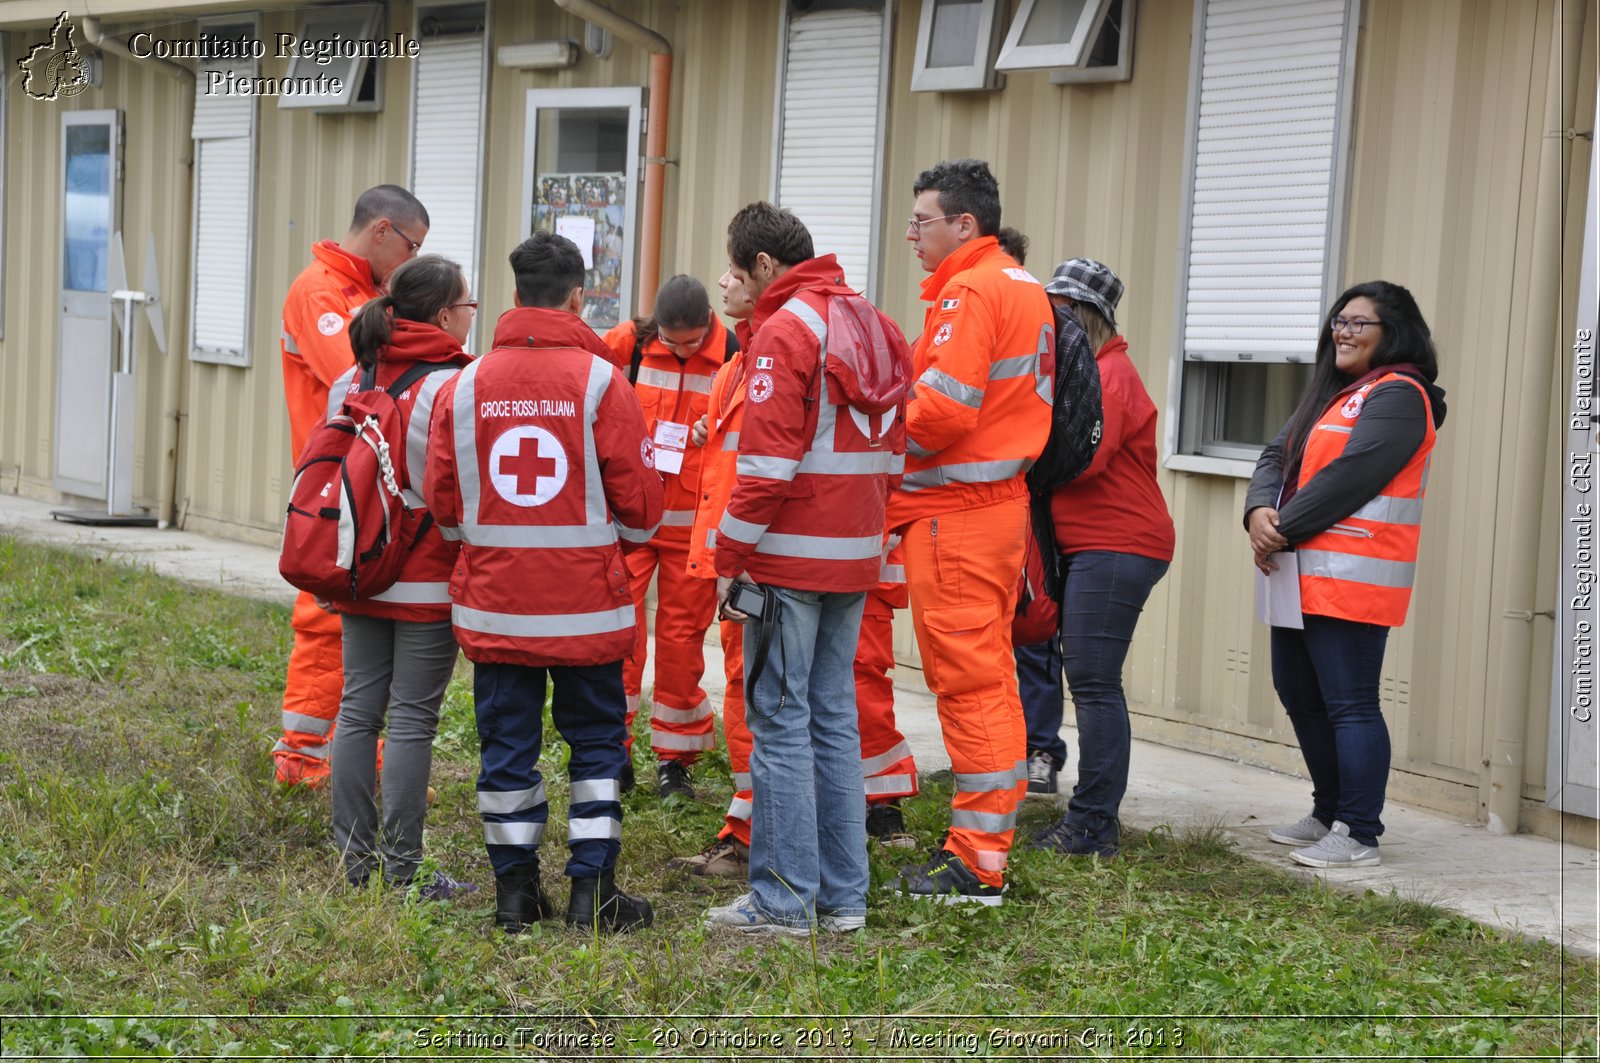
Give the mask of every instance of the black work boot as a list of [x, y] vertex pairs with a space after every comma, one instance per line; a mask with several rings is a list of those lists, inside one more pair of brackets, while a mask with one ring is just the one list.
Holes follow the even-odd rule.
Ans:
[[653, 919], [653, 913], [649, 902], [643, 898], [628, 895], [615, 888], [613, 870], [607, 869], [596, 877], [572, 878], [570, 903], [566, 915], [567, 927], [590, 931], [596, 926], [604, 932], [616, 932], [651, 926]]
[[531, 864], [519, 866], [505, 875], [495, 875], [496, 902], [495, 925], [509, 934], [522, 933], [530, 924], [555, 915], [555, 909], [543, 892], [540, 883], [539, 864], [537, 860]]

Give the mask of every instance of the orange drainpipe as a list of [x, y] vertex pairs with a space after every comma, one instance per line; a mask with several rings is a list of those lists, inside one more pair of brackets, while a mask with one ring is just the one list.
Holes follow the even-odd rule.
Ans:
[[667, 133], [672, 64], [671, 45], [664, 37], [592, 0], [553, 0], [557, 5], [571, 14], [607, 29], [651, 54], [642, 217], [640, 223], [640, 273], [637, 306], [639, 315], [649, 315], [660, 283]]

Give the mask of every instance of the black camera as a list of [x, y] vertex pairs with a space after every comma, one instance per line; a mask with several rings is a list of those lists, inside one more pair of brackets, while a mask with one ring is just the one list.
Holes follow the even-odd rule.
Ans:
[[730, 609], [743, 613], [749, 619], [760, 619], [766, 612], [769, 593], [767, 588], [760, 585], [741, 581], [733, 583], [726, 605]]

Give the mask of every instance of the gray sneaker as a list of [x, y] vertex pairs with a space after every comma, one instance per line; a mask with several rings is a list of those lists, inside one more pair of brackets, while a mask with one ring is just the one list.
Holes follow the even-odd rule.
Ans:
[[1294, 824], [1275, 827], [1269, 830], [1268, 837], [1271, 841], [1286, 845], [1309, 846], [1317, 842], [1330, 832], [1328, 828], [1312, 814], [1308, 814]]
[[1339, 868], [1373, 866], [1381, 863], [1379, 847], [1375, 844], [1370, 846], [1361, 844], [1350, 837], [1347, 825], [1340, 821], [1335, 821], [1327, 833], [1315, 845], [1290, 852], [1291, 859], [1303, 865], [1321, 868]]
[[847, 933], [865, 930], [866, 919], [865, 915], [852, 915], [833, 913], [819, 913], [818, 924], [821, 930], [832, 933]]
[[713, 907], [708, 910], [704, 923], [706, 929], [727, 928], [750, 934], [774, 934], [796, 937], [809, 937], [812, 932], [809, 927], [793, 926], [773, 921], [757, 909], [751, 892], [740, 896], [726, 906]]

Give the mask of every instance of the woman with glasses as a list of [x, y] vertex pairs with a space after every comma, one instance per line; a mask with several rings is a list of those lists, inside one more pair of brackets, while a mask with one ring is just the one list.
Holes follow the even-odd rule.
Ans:
[[[396, 399], [406, 431], [402, 439], [389, 440], [399, 485], [420, 522], [398, 582], [373, 598], [336, 604], [342, 623], [344, 685], [333, 745], [331, 791], [333, 833], [350, 883], [360, 886], [379, 870], [386, 884], [403, 888], [414, 880], [423, 856], [423, 829], [433, 745], [444, 693], [457, 657], [448, 585], [460, 545], [444, 539], [423, 508], [420, 492], [433, 399], [441, 386], [471, 360], [463, 349], [477, 309], [460, 266], [437, 255], [425, 255], [399, 266], [389, 279], [388, 293], [365, 304], [347, 329], [357, 364], [330, 387], [329, 414], [337, 412], [348, 392], [395, 385], [411, 377]], [[436, 872], [420, 889], [425, 899], [441, 899], [477, 889]], [[381, 774], [382, 824], [376, 798], [379, 735], [388, 720]]]
[[1307, 866], [1333, 868], [1377, 865], [1391, 744], [1380, 706], [1379, 681], [1388, 630], [1403, 623], [1409, 603], [1429, 461], [1446, 410], [1443, 391], [1436, 386], [1437, 356], [1428, 326], [1409, 290], [1384, 280], [1349, 287], [1332, 305], [1319, 337], [1312, 380], [1287, 425], [1261, 454], [1247, 496], [1244, 520], [1258, 569], [1274, 573], [1289, 549], [1296, 564], [1303, 628], [1274, 626], [1271, 633], [1273, 681], [1295, 730], [1313, 786], [1313, 811], [1297, 822], [1270, 830], [1272, 841], [1296, 847], [1290, 858]]

